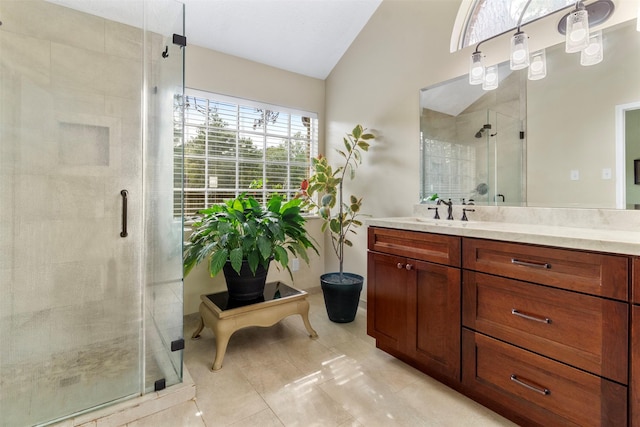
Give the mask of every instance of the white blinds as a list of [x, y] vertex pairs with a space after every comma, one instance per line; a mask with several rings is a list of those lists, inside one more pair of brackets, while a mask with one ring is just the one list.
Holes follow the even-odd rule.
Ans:
[[[288, 199], [296, 193], [302, 180], [309, 176], [310, 159], [317, 155], [318, 131], [317, 115], [285, 108], [195, 91], [187, 91], [184, 100], [184, 146], [176, 147], [175, 158], [177, 184], [184, 168], [184, 215], [188, 217], [196, 214], [199, 210], [246, 192], [264, 203], [272, 194], [278, 193]], [[175, 199], [179, 202], [180, 190], [179, 185], [175, 188]], [[176, 216], [180, 215], [178, 202], [176, 205]]]

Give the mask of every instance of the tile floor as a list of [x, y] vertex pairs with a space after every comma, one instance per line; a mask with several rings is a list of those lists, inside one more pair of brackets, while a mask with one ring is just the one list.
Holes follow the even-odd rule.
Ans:
[[354, 323], [338, 324], [328, 321], [320, 289], [310, 291], [310, 322], [319, 335], [319, 339], [309, 339], [299, 316], [291, 316], [269, 328], [249, 328], [236, 332], [231, 338], [222, 369], [216, 372], [210, 371], [215, 349], [213, 333], [205, 327], [200, 340], [190, 340], [191, 335], [196, 326], [197, 315], [187, 316], [185, 320], [185, 364], [196, 384], [197, 396], [195, 401], [190, 401], [127, 425], [127, 427], [256, 426], [368, 426], [510, 426], [514, 424], [376, 348], [374, 340], [366, 335], [366, 312], [360, 308]]

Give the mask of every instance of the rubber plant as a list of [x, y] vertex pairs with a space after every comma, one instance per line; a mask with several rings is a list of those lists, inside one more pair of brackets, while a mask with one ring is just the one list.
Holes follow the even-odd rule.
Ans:
[[335, 149], [343, 160], [342, 164], [335, 168], [329, 164], [327, 158], [321, 155], [312, 159], [312, 168], [313, 172], [310, 177], [302, 182], [299, 195], [304, 201], [304, 206], [312, 210], [315, 209], [324, 221], [322, 228], [323, 233], [328, 227], [331, 233], [332, 246], [339, 262], [339, 269], [340, 281], [343, 281], [345, 245], [351, 247], [352, 243], [348, 237], [350, 233], [357, 234], [356, 229], [363, 225], [359, 218], [362, 215], [360, 211], [363, 199], [351, 194], [347, 200], [344, 195], [343, 186], [346, 176], [352, 181], [355, 177], [356, 169], [362, 162], [363, 153], [368, 151], [370, 146], [369, 142], [376, 137], [360, 124], [357, 124], [352, 131], [343, 137], [344, 149]]

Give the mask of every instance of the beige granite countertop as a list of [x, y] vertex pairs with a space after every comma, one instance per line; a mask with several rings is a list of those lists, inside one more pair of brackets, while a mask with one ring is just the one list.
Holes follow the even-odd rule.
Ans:
[[[366, 220], [367, 225], [406, 230], [516, 242], [630, 255], [640, 255], [640, 228], [636, 228], [635, 215], [640, 222], [640, 212], [632, 212], [635, 216], [627, 214], [617, 214], [613, 209], [611, 214], [594, 210], [566, 212], [568, 216], [564, 222], [571, 226], [559, 225], [552, 220], [550, 225], [540, 223], [540, 212], [517, 210], [529, 208], [510, 208], [505, 212], [505, 207], [498, 210], [493, 207], [481, 207], [476, 210], [478, 220], [461, 221], [459, 220], [433, 219], [431, 215], [419, 215], [427, 212], [422, 208], [413, 209], [418, 215], [409, 217], [373, 218]], [[622, 220], [616, 216], [625, 215], [633, 220]], [[501, 221], [491, 220], [498, 217]], [[554, 212], [556, 216], [562, 214]]]

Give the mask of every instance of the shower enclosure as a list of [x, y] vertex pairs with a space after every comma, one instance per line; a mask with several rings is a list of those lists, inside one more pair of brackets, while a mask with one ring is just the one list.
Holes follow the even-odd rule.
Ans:
[[174, 217], [174, 177], [174, 146], [181, 147], [180, 115], [183, 86], [184, 5], [172, 0], [108, 0], [97, 2], [78, 0], [0, 0], [0, 426], [44, 425], [182, 382], [182, 219]]

